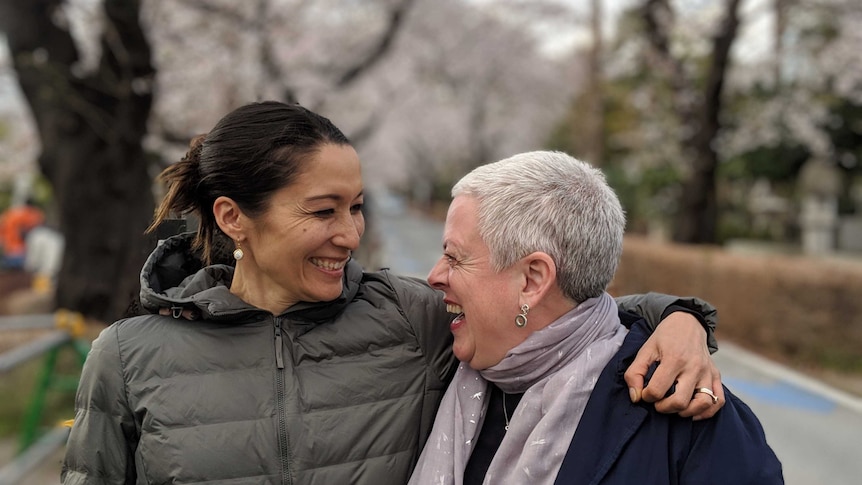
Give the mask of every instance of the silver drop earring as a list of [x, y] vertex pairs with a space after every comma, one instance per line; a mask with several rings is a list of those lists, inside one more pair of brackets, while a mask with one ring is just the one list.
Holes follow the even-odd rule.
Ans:
[[237, 243], [237, 247], [233, 252], [233, 256], [236, 261], [240, 260], [244, 257], [244, 253], [240, 246], [240, 242], [238, 240]]
[[521, 306], [521, 313], [516, 316], [515, 322], [517, 327], [522, 328], [526, 326], [528, 322], [527, 315], [529, 311], [529, 307], [526, 303]]

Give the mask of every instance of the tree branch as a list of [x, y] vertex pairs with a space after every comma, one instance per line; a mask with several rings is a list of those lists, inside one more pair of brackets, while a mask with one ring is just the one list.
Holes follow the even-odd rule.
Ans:
[[[738, 11], [741, 0], [728, 0], [720, 29], [713, 40], [712, 54], [704, 87], [702, 114], [702, 126], [707, 127], [702, 133], [712, 133], [718, 131], [722, 91], [729, 63], [732, 45], [736, 36], [740, 22]], [[699, 140], [699, 143], [709, 143], [711, 140]]]
[[217, 15], [225, 19], [233, 24], [237, 27], [250, 30], [256, 28], [256, 23], [254, 19], [249, 19], [236, 11], [222, 6], [213, 5], [205, 0], [185, 0], [184, 4], [205, 14]]
[[[654, 64], [663, 72], [670, 85], [673, 95], [674, 108], [683, 124], [696, 124], [697, 103], [696, 98], [690, 91], [691, 84], [685, 73], [682, 60], [675, 58], [671, 53], [669, 33], [673, 30], [674, 12], [668, 0], [646, 0], [643, 7], [643, 14], [645, 29], [645, 34], [652, 49]], [[680, 140], [684, 145], [689, 140]], [[683, 130], [682, 133], [692, 133], [687, 130]]]
[[382, 60], [391, 47], [395, 39], [414, 0], [403, 0], [390, 12], [389, 19], [386, 30], [375, 47], [371, 50], [365, 58], [359, 60], [354, 66], [350, 68], [337, 80], [336, 85], [339, 88], [345, 88], [354, 82], [365, 72], [369, 70]]

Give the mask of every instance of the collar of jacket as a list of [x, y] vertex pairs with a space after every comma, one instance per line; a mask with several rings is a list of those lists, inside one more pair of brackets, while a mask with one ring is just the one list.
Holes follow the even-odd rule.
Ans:
[[[644, 320], [640, 319], [631, 326], [630, 331], [617, 353], [603, 370], [597, 382], [566, 455], [558, 477], [577, 478], [565, 483], [592, 484], [599, 483], [617, 461], [619, 455], [641, 426], [649, 413], [647, 406], [653, 406], [642, 402], [635, 404], [631, 403], [628, 397], [628, 387], [623, 377], [626, 370], [649, 335], [649, 331]], [[651, 376], [653, 367], [647, 377]], [[597, 436], [603, 437], [596, 441]]]
[[[192, 249], [193, 233], [185, 233], [160, 241], [143, 266], [140, 277], [141, 289], [140, 299], [143, 308], [155, 314], [161, 308], [177, 308], [192, 309], [203, 318], [211, 320], [229, 320], [258, 319], [267, 312], [247, 304], [229, 291], [234, 269], [230, 264], [222, 263], [204, 267], [199, 252]], [[292, 306], [284, 313], [292, 318], [312, 322], [328, 321], [343, 311], [358, 293], [363, 271], [359, 264], [352, 260], [346, 265], [342, 293], [337, 299], [327, 302], [302, 302]]]

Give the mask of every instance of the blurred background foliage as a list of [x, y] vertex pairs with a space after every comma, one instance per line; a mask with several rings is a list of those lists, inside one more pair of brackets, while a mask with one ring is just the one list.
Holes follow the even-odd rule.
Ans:
[[57, 305], [108, 322], [121, 315], [137, 290], [137, 271], [155, 240], [142, 235], [160, 191], [151, 181], [161, 169], [181, 157], [191, 136], [208, 131], [221, 115], [243, 103], [263, 99], [297, 101], [328, 116], [350, 136], [362, 157], [367, 190], [399, 192], [415, 208], [439, 213], [448, 202], [451, 183], [474, 166], [529, 149], [562, 149], [602, 167], [628, 211], [628, 231], [685, 243], [726, 244], [743, 238], [799, 246], [802, 240], [801, 211], [807, 193], [800, 189], [800, 173], [811, 160], [823, 161], [841, 180], [836, 212], [847, 220], [862, 217], [862, 32], [862, 5], [856, 0], [449, 0], [252, 0], [5, 0], [0, 6], [0, 181], [0, 209], [12, 204], [24, 173], [54, 225], [66, 236], [66, 255], [57, 284]]
[[[832, 187], [825, 205], [834, 200], [833, 253], [854, 258], [862, 256], [862, 4], [856, 0], [195, 0], [0, 0], [0, 212], [30, 196], [47, 212], [47, 223], [65, 236], [65, 252], [51, 305], [83, 313], [92, 322], [110, 323], [124, 315], [137, 294], [139, 269], [156, 239], [143, 234], [163, 188], [152, 185], [155, 174], [182, 157], [192, 136], [207, 132], [223, 114], [247, 102], [269, 99], [300, 103], [331, 118], [349, 136], [360, 154], [368, 198], [392, 191], [412, 209], [443, 217], [453, 182], [474, 167], [524, 150], [561, 149], [601, 167], [621, 198], [632, 234], [685, 245], [627, 249], [621, 267], [623, 292], [660, 291], [700, 295], [722, 308], [724, 334], [775, 358], [847, 372], [860, 372], [857, 273], [811, 264], [796, 272], [786, 260], [705, 265], [726, 258], [696, 251], [754, 241], [781, 252], [803, 253], [805, 209], [815, 187]], [[41, 367], [31, 361], [0, 378], [0, 437], [18, 433]], [[47, 402], [44, 425], [72, 416], [72, 395], [59, 393]], [[368, 230], [358, 255], [369, 267], [378, 265], [375, 214], [368, 212]], [[821, 166], [813, 181], [806, 174], [816, 161]], [[76, 368], [71, 356], [62, 357], [61, 367]], [[0, 291], [0, 315], [7, 302]], [[845, 225], [850, 236], [836, 237]]]

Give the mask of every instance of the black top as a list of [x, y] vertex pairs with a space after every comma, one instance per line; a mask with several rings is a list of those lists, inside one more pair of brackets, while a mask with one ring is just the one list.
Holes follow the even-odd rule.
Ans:
[[503, 400], [505, 396], [509, 422], [523, 394], [506, 394], [493, 383], [489, 383], [489, 406], [475, 446], [467, 464], [464, 474], [464, 485], [481, 485], [484, 479], [491, 462], [505, 435], [506, 419], [503, 412]]

